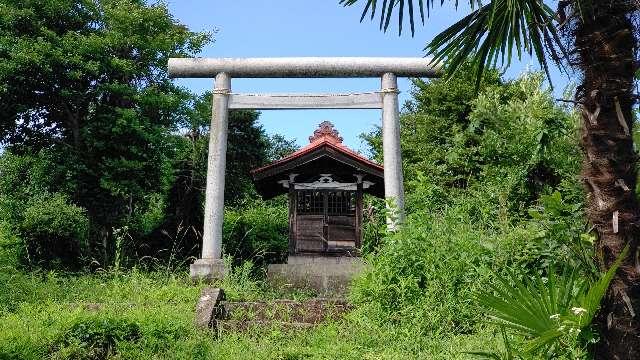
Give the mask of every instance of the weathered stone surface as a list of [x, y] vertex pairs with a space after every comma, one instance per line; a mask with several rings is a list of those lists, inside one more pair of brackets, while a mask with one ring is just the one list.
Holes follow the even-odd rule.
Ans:
[[227, 274], [227, 270], [222, 259], [197, 259], [194, 263], [190, 265], [190, 275], [193, 280], [202, 280], [209, 281], [217, 279], [223, 279]]
[[222, 302], [220, 307], [224, 310], [219, 315], [216, 321], [218, 333], [233, 331], [245, 331], [251, 329], [279, 328], [284, 330], [309, 328], [325, 321], [340, 319], [344, 314], [353, 308], [344, 299], [334, 299], [316, 298], [304, 301], [278, 300], [267, 302]]
[[382, 109], [382, 93], [371, 92], [370, 93], [336, 94], [327, 93], [303, 94], [231, 94], [229, 102], [229, 109], [258, 109], [262, 110], [273, 109]]
[[202, 78], [213, 77], [217, 74], [224, 72], [235, 78], [269, 78], [292, 77], [310, 78], [331, 77], [378, 77], [385, 73], [393, 73], [398, 76], [415, 77], [438, 77], [442, 71], [439, 63], [433, 63], [431, 58], [422, 57], [304, 57], [291, 57], [287, 58], [171, 58], [168, 62], [169, 77], [194, 78]]
[[[229, 94], [231, 86], [231, 79], [226, 73], [218, 73], [215, 78], [215, 84], [213, 94], [213, 115], [211, 119], [206, 181], [204, 221], [201, 259], [221, 260], [222, 233], [224, 210], [224, 198], [228, 128], [229, 110], [228, 112]], [[212, 276], [218, 275], [212, 272]]]
[[298, 330], [312, 328], [316, 324], [307, 323], [285, 322], [261, 321], [249, 321], [229, 320], [219, 321], [219, 327], [218, 329], [219, 333], [232, 332], [241, 332], [256, 329], [262, 329], [277, 328], [283, 330]]
[[219, 288], [203, 288], [196, 309], [196, 314], [195, 323], [197, 327], [205, 329], [215, 326], [214, 322], [220, 311], [220, 305], [224, 298], [224, 291]]
[[346, 293], [351, 280], [364, 269], [364, 264], [361, 258], [353, 257], [297, 256], [290, 256], [287, 264], [275, 264], [269, 265], [267, 274], [268, 280], [273, 286], [280, 287], [289, 287], [314, 290], [321, 295], [338, 295]]
[[328, 320], [335, 320], [351, 309], [351, 305], [342, 299], [331, 299], [317, 298], [304, 301], [286, 300], [277, 300], [269, 302], [222, 302], [223, 311], [222, 318], [230, 320], [257, 321], [272, 321], [305, 323], [316, 324]]
[[[395, 74], [391, 73], [386, 73], [382, 76], [381, 83], [381, 88], [383, 92], [382, 130], [383, 146], [384, 174], [385, 197], [387, 200], [387, 207], [389, 211], [387, 217], [387, 227], [389, 231], [396, 231], [404, 219], [404, 191], [400, 137], [400, 128], [399, 105], [397, 83], [397, 78]], [[390, 208], [389, 204], [394, 204]]]

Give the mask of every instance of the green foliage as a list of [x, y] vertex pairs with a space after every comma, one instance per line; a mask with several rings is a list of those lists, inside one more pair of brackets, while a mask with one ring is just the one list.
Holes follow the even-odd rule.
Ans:
[[28, 206], [24, 211], [24, 219], [19, 226], [19, 234], [25, 243], [27, 260], [30, 265], [38, 265], [50, 268], [57, 262], [70, 266], [77, 265], [78, 259], [86, 254], [89, 223], [85, 210], [75, 205], [70, 204], [66, 196], [58, 193], [31, 199]]
[[256, 275], [256, 269], [253, 261], [249, 260], [243, 262], [239, 262], [230, 255], [226, 255], [224, 259], [226, 268], [228, 269], [228, 274], [221, 282], [219, 286], [224, 289], [226, 297], [230, 298], [241, 299], [248, 301], [261, 299], [269, 289], [265, 285]]
[[[211, 111], [211, 92], [196, 97], [172, 84], [166, 73], [166, 61], [170, 56], [191, 57], [211, 40], [211, 34], [191, 32], [170, 15], [165, 4], [150, 4], [141, 0], [94, 0], [68, 1], [34, 0], [25, 2], [9, 1], [0, 6], [0, 56], [5, 60], [0, 67], [0, 99], [1, 109], [0, 138], [7, 145], [0, 168], [3, 174], [0, 184], [0, 209], [4, 220], [16, 234], [24, 219], [24, 212], [36, 198], [59, 193], [72, 205], [83, 207], [91, 227], [73, 241], [83, 244], [83, 256], [70, 256], [77, 264], [102, 268], [129, 266], [141, 259], [179, 263], [199, 252]], [[282, 137], [269, 138], [257, 123], [259, 113], [252, 111], [233, 111], [230, 115], [227, 161], [226, 204], [235, 205], [256, 197], [249, 174], [250, 170], [291, 149], [293, 144]], [[270, 246], [252, 245], [259, 251]], [[59, 229], [60, 234], [68, 234], [67, 229]], [[69, 249], [76, 255], [76, 246]]]
[[[490, 288], [484, 295], [496, 318], [526, 334], [501, 334], [505, 349], [493, 358], [514, 358], [520, 346], [540, 334], [538, 345], [556, 336], [568, 353], [582, 353], [589, 326], [613, 272], [588, 289], [581, 283], [595, 273], [589, 244], [593, 239], [585, 225], [577, 173], [580, 160], [575, 137], [575, 116], [554, 103], [539, 74], [528, 74], [514, 81], [504, 81], [496, 70], [487, 70], [478, 85], [473, 69], [482, 68], [483, 61], [464, 65], [451, 80], [414, 80], [413, 100], [406, 104], [402, 118], [401, 137], [407, 189], [407, 222], [398, 233], [385, 234], [385, 202], [367, 199], [364, 249], [369, 267], [356, 282], [351, 297], [358, 308], [343, 321], [293, 333], [275, 329], [246, 334], [232, 334], [217, 340], [192, 326], [193, 305], [203, 284], [192, 284], [184, 273], [173, 273], [199, 252], [211, 94], [196, 97], [174, 86], [165, 75], [168, 56], [194, 56], [207, 42], [211, 35], [190, 32], [169, 15], [165, 5], [135, 0], [31, 0], [0, 3], [0, 105], [0, 138], [8, 145], [0, 160], [0, 359], [83, 358], [443, 358], [466, 358], [464, 351], [498, 347], [500, 333], [482, 322], [472, 295]], [[268, 138], [257, 122], [258, 112], [231, 112], [223, 247], [231, 273], [220, 283], [231, 300], [253, 300], [283, 296], [280, 289], [270, 289], [255, 275], [265, 263], [283, 261], [288, 247], [287, 200], [257, 201], [247, 171], [292, 151], [295, 144], [279, 136]], [[57, 261], [95, 260], [97, 275], [76, 276], [40, 271], [24, 273], [12, 259], [22, 248], [33, 262], [54, 267]], [[481, 7], [473, 20], [481, 32], [500, 24], [506, 12], [514, 13], [522, 3], [510, 8]], [[163, 264], [163, 273], [124, 272], [123, 266]], [[392, 13], [410, 2], [385, 1], [382, 26], [387, 27]], [[364, 136], [376, 158], [382, 156], [379, 130]], [[548, 270], [563, 262], [579, 269], [559, 276]], [[437, 38], [445, 48], [467, 35], [463, 28], [450, 39]], [[560, 335], [539, 331], [554, 328], [573, 332]], [[479, 52], [480, 59], [493, 59], [499, 52]], [[488, 13], [498, 16], [495, 23], [486, 22]]]
[[[160, 224], [173, 174], [171, 166], [174, 149], [170, 134], [187, 114], [189, 94], [173, 85], [167, 75], [166, 64], [169, 56], [192, 56], [211, 40], [211, 34], [191, 32], [171, 16], [165, 4], [150, 4], [141, 0], [44, 0], [12, 1], [0, 3], [0, 86], [0, 140], [6, 145], [5, 152], [14, 156], [39, 157], [44, 150], [53, 175], [37, 186], [66, 195], [73, 204], [85, 208], [90, 225], [87, 260], [104, 267], [110, 265], [115, 249], [112, 233], [113, 229], [128, 226], [132, 235], [138, 238], [146, 235]], [[4, 192], [0, 196], [18, 198], [23, 195]], [[37, 167], [40, 160], [29, 160]], [[127, 252], [135, 253], [135, 246]]]
[[281, 262], [285, 260], [288, 252], [288, 211], [285, 198], [277, 198], [267, 202], [256, 200], [235, 209], [228, 208], [225, 212], [223, 231], [223, 252], [233, 257], [236, 263], [251, 259], [258, 265]]
[[[370, 319], [360, 314], [354, 314], [343, 321], [317, 325], [313, 328], [290, 331], [275, 328], [245, 333], [230, 333], [215, 339], [209, 331], [202, 331], [193, 326], [193, 310], [203, 284], [193, 284], [186, 274], [143, 273], [133, 270], [119, 274], [101, 274], [74, 276], [52, 273], [44, 274], [19, 272], [2, 267], [0, 271], [0, 359], [39, 360], [47, 358], [76, 359], [102, 348], [91, 344], [117, 338], [110, 359], [278, 359], [302, 357], [314, 359], [432, 359], [453, 360], [469, 358], [459, 351], [476, 349], [496, 343], [489, 329], [481, 329], [478, 333], [438, 339], [417, 336], [413, 333], [388, 325], [378, 326]], [[239, 283], [238, 279], [247, 278], [248, 270], [238, 270], [240, 274], [231, 281], [215, 284], [231, 290], [226, 295], [231, 300], [269, 300], [281, 295], [264, 288], [261, 283]], [[83, 345], [78, 339], [87, 340]]]
[[52, 154], [43, 151], [37, 154], [19, 156], [8, 153], [0, 154], [0, 227], [15, 237], [19, 251], [17, 255], [23, 263], [33, 266], [77, 268], [80, 258], [87, 255], [87, 241], [89, 233], [89, 224], [86, 210], [72, 203], [68, 196], [58, 190], [66, 190], [56, 183], [65, 177], [53, 163]]
[[[447, 63], [447, 76], [450, 77], [463, 67], [466, 61], [471, 61], [478, 85], [486, 69], [496, 66], [499, 60], [509, 66], [513, 57], [521, 58], [523, 52], [535, 56], [548, 75], [547, 55], [545, 51], [550, 50], [555, 59], [559, 59], [555, 47], [561, 43], [554, 21], [555, 12], [545, 3], [534, 0], [522, 0], [514, 1], [494, 0], [485, 5], [479, 2], [469, 0], [470, 13], [466, 16], [443, 31], [426, 45], [427, 55], [433, 55], [433, 63]], [[397, 10], [399, 34], [401, 34], [405, 13], [405, 3], [408, 8], [408, 14], [412, 36], [414, 32], [414, 0], [385, 1], [381, 4], [380, 19], [380, 29], [386, 31], [389, 27], [392, 14]], [[421, 18], [424, 25], [425, 14], [430, 15], [429, 9], [433, 7], [435, 2], [431, 0], [417, 0]], [[367, 0], [361, 18], [361, 22], [370, 11], [372, 21], [380, 2], [376, 0]], [[352, 6], [359, 0], [340, 0], [342, 6]]]
[[[406, 185], [407, 221], [401, 230], [382, 239], [368, 260], [370, 268], [355, 284], [352, 297], [362, 310], [381, 323], [390, 323], [420, 336], [436, 338], [478, 331], [481, 319], [471, 300], [475, 292], [491, 284], [495, 273], [503, 275], [515, 270], [521, 277], [545, 276], [548, 268], [566, 262], [583, 267], [593, 256], [591, 248], [582, 244], [588, 236], [583, 215], [582, 195], [577, 178], [580, 159], [575, 132], [575, 117], [555, 104], [549, 91], [541, 89], [542, 79], [539, 74], [527, 74], [514, 81], [504, 82], [493, 72], [494, 78], [486, 77], [478, 94], [472, 97], [475, 78], [468, 71], [448, 81], [438, 79], [415, 83], [414, 99], [406, 105], [402, 118], [401, 137]], [[380, 133], [374, 132], [365, 136], [375, 155], [379, 156]], [[579, 276], [588, 276], [593, 272], [588, 267], [580, 269]]]
[[[252, 110], [234, 110], [229, 113], [227, 156], [226, 178], [234, 181], [225, 181], [225, 204], [230, 205], [237, 205], [247, 198], [255, 197], [249, 171], [265, 164], [274, 156], [290, 149], [291, 141], [287, 141], [283, 136], [268, 136], [262, 127], [257, 123], [260, 113]], [[208, 149], [209, 131], [212, 113], [212, 93], [208, 91], [194, 98], [188, 117], [182, 126], [189, 131], [188, 136], [179, 140], [183, 142], [190, 142], [189, 146], [182, 148], [183, 153], [178, 155], [178, 159], [189, 158], [195, 160], [192, 165], [199, 178], [205, 179]]]
[[[406, 179], [407, 211], [436, 211], [468, 200], [472, 194], [477, 194], [479, 202], [489, 202], [492, 206], [479, 205], [483, 211], [469, 216], [482, 216], [478, 221], [497, 221], [509, 214], [512, 219], [517, 219], [536, 203], [538, 197], [553, 188], [561, 189], [571, 196], [571, 201], [579, 201], [581, 193], [576, 177], [581, 162], [575, 134], [577, 119], [555, 104], [549, 91], [541, 89], [542, 78], [535, 74], [527, 74], [519, 79], [503, 84], [496, 74], [482, 83], [482, 91], [475, 97], [469, 96], [474, 80], [468, 72], [464, 72], [450, 81], [436, 79], [429, 82], [416, 82], [413, 100], [407, 104], [406, 111], [401, 118], [401, 136], [403, 167]], [[375, 158], [381, 159], [381, 135], [377, 130], [363, 137], [371, 147]]]
[[502, 325], [524, 335], [526, 340], [523, 346], [523, 354], [541, 352], [548, 358], [563, 356], [578, 359], [582, 358], [587, 354], [586, 346], [596, 341], [593, 331], [589, 328], [611, 281], [628, 251], [627, 246], [622, 254], [607, 272], [596, 283], [591, 283], [580, 275], [577, 270], [566, 267], [560, 275], [551, 270], [547, 279], [537, 276], [530, 280], [522, 281], [512, 273], [509, 277], [496, 276], [496, 283], [490, 285], [489, 290], [481, 291], [477, 297], [478, 301], [490, 318], [497, 320]]
[[0, 359], [34, 359], [53, 358], [57, 359], [100, 358], [149, 358], [156, 355], [165, 358], [190, 358], [187, 353], [172, 356], [170, 348], [179, 350], [181, 344], [205, 341], [206, 334], [199, 334], [192, 324], [193, 306], [201, 287], [193, 285], [184, 273], [179, 276], [163, 276], [159, 274], [143, 274], [134, 270], [125, 274], [68, 276], [52, 273], [44, 274], [15, 272], [8, 275], [9, 269], [3, 268], [0, 273], [4, 280], [0, 286], [15, 290], [8, 300], [0, 295]]
[[268, 137], [269, 147], [267, 154], [267, 158], [268, 162], [276, 161], [298, 150], [298, 147], [294, 139], [288, 139], [283, 136], [279, 134], [275, 134]]
[[412, 216], [398, 233], [384, 239], [384, 243], [377, 253], [369, 257], [370, 268], [355, 283], [352, 295], [352, 300], [372, 313], [382, 323], [390, 322], [395, 326], [411, 328], [422, 336], [442, 336], [452, 333], [463, 333], [471, 331], [477, 318], [477, 312], [472, 308], [470, 300], [474, 290], [485, 282], [489, 273], [486, 265], [493, 256], [498, 257], [483, 246], [482, 241], [490, 241], [482, 231], [467, 224], [456, 224], [455, 219], [422, 219]]
[[134, 322], [130, 322], [116, 318], [94, 318], [82, 319], [73, 324], [53, 346], [54, 351], [52, 355], [52, 359], [107, 359], [117, 354], [117, 346], [118, 342], [126, 341], [133, 342], [139, 339], [141, 335], [139, 326]]
[[363, 255], [367, 255], [376, 252], [378, 248], [382, 243], [387, 231], [386, 216], [386, 208], [384, 200], [365, 194], [363, 204], [363, 211], [362, 238], [361, 250]]
[[541, 272], [554, 264], [563, 263], [579, 269], [587, 276], [596, 276], [598, 271], [593, 258], [593, 243], [595, 239], [594, 235], [588, 233], [587, 225], [584, 220], [583, 205], [580, 199], [572, 199], [568, 196], [563, 196], [558, 190], [550, 194], [541, 196], [537, 205], [529, 209], [528, 213], [532, 219], [529, 223], [531, 231], [535, 233], [534, 241], [528, 243], [523, 253], [533, 256], [526, 262]]
[[24, 217], [24, 210], [28, 205], [29, 201], [33, 198], [41, 197], [46, 194], [56, 192], [55, 179], [59, 174], [52, 161], [50, 154], [43, 151], [37, 154], [20, 156], [5, 152], [0, 155], [0, 219], [5, 225], [15, 229], [17, 225], [23, 221]]
[[[172, 165], [174, 177], [166, 201], [166, 208], [153, 214], [163, 215], [162, 224], [155, 228], [153, 232], [138, 244], [137, 257], [156, 260], [169, 266], [185, 266], [185, 259], [199, 255], [200, 250], [206, 180], [209, 134], [208, 134], [211, 118], [211, 93], [207, 92], [191, 99], [187, 117], [181, 119], [180, 125], [184, 134], [172, 137], [176, 150]], [[259, 113], [254, 111], [230, 111], [225, 189], [225, 202], [231, 213], [241, 214], [245, 206], [251, 213], [254, 202], [260, 202], [253, 186], [249, 171], [265, 164], [274, 156], [292, 150], [293, 142], [281, 136], [268, 136], [258, 121]], [[238, 257], [238, 263], [252, 255], [273, 247], [270, 243], [279, 241], [283, 237], [278, 230], [277, 238], [271, 238], [267, 232], [250, 244], [244, 244], [240, 241], [243, 235], [236, 232], [227, 236], [230, 245], [225, 248]], [[286, 204], [278, 203], [279, 208], [286, 209]]]
[[[50, 244], [41, 239], [32, 242], [24, 236], [51, 237], [51, 241], [65, 244], [66, 253], [50, 252], [49, 265], [54, 266], [56, 256], [64, 256], [63, 263], [100, 269], [133, 265], [144, 259], [144, 264], [168, 262], [170, 267], [198, 254], [201, 237], [203, 196], [208, 146], [208, 130], [211, 119], [211, 93], [195, 96], [178, 87], [168, 78], [166, 64], [169, 57], [193, 57], [212, 40], [212, 33], [192, 32], [173, 17], [164, 3], [151, 3], [141, 0], [40, 0], [10, 1], [0, 3], [0, 59], [0, 142], [4, 147], [0, 162], [0, 213], [4, 227], [30, 244]], [[294, 143], [281, 137], [268, 137], [257, 123], [259, 113], [252, 111], [232, 111], [230, 117], [227, 162], [226, 201], [235, 206], [256, 197], [249, 174], [250, 170], [291, 149]], [[89, 225], [81, 232], [53, 228], [63, 222], [52, 223], [47, 230], [22, 227], [26, 209], [44, 208], [50, 196], [64, 197], [67, 207], [59, 211], [79, 218], [72, 210], [85, 209], [80, 226]]]
[[505, 328], [502, 326], [500, 329], [503, 341], [505, 347], [504, 351], [474, 351], [468, 352], [468, 354], [475, 355], [486, 359], [499, 360], [515, 360], [516, 358], [514, 354]]

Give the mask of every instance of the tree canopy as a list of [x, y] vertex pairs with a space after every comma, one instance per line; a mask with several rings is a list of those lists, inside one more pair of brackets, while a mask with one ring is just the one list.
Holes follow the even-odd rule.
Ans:
[[[4, 221], [29, 244], [25, 258], [34, 263], [62, 258], [77, 266], [95, 262], [103, 266], [111, 264], [117, 253], [127, 252], [139, 258], [145, 255], [159, 256], [157, 251], [166, 248], [168, 242], [189, 229], [191, 236], [186, 242], [183, 255], [196, 254], [200, 237], [209, 124], [211, 120], [211, 94], [195, 95], [173, 84], [167, 73], [168, 57], [193, 57], [212, 41], [212, 33], [193, 32], [174, 18], [163, 3], [149, 3], [143, 0], [11, 0], [0, 3], [0, 138], [6, 152], [1, 159], [0, 208]], [[248, 197], [255, 196], [249, 173], [250, 169], [262, 165], [292, 144], [278, 137], [276, 147], [257, 122], [259, 112], [239, 111], [231, 114], [229, 142], [226, 195], [228, 205], [238, 204]], [[54, 218], [68, 216], [84, 226], [78, 228], [67, 221], [45, 228], [31, 220], [38, 209]], [[49, 240], [67, 245], [68, 253], [47, 254]]]

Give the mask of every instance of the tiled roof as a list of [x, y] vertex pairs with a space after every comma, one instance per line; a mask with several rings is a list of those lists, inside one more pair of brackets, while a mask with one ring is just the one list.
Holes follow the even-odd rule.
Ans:
[[351, 158], [367, 165], [383, 171], [383, 167], [380, 165], [368, 159], [356, 152], [350, 149], [342, 143], [342, 138], [334, 128], [332, 123], [328, 121], [325, 121], [320, 124], [318, 129], [315, 130], [313, 135], [309, 139], [310, 143], [302, 148], [283, 158], [265, 166], [252, 170], [251, 173], [255, 174], [286, 163], [292, 160], [315, 151], [325, 146], [333, 149]]

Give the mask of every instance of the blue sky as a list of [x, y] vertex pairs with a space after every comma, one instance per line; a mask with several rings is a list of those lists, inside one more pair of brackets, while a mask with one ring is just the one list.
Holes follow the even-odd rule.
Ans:
[[[460, 9], [457, 13], [452, 5], [436, 8], [424, 27], [419, 25], [413, 38], [408, 31], [399, 38], [396, 25], [386, 33], [379, 31], [377, 21], [359, 23], [363, 3], [349, 8], [344, 8], [338, 4], [338, 0], [168, 0], [169, 7], [176, 19], [195, 31], [217, 31], [214, 43], [206, 48], [200, 56], [205, 57], [271, 57], [294, 56], [423, 56], [424, 44], [440, 31], [464, 15], [465, 11]], [[307, 138], [321, 121], [331, 120], [344, 138], [347, 145], [364, 153], [366, 149], [357, 136], [380, 123], [380, 110], [274, 110], [262, 112], [260, 120], [267, 133], [278, 133], [294, 139], [301, 145], [308, 143]], [[354, 92], [375, 90], [379, 88], [379, 79], [233, 79], [232, 84], [233, 92]], [[195, 92], [200, 93], [212, 87], [212, 79], [182, 79], [176, 81]], [[514, 62], [505, 74], [513, 78], [528, 68], [537, 69], [538, 65], [530, 59]], [[554, 70], [552, 78], [558, 94], [570, 80]], [[399, 79], [401, 103], [409, 98], [410, 83], [408, 79]]]

